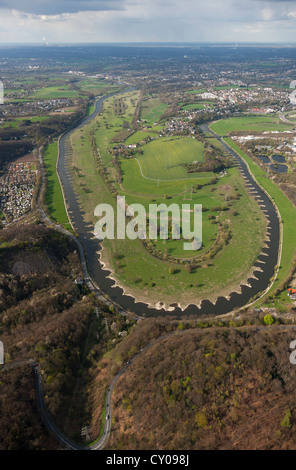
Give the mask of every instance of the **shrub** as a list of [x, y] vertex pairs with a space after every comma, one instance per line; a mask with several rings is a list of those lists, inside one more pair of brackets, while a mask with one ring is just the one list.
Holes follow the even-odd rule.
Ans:
[[275, 321], [274, 317], [272, 315], [268, 314], [267, 313], [264, 317], [264, 324], [267, 325], [272, 325]]
[[206, 416], [201, 412], [197, 412], [195, 416], [195, 420], [198, 427], [200, 428], [204, 428], [208, 425], [208, 421]]
[[290, 428], [291, 426], [290, 417], [291, 419], [291, 412], [288, 408], [288, 410], [286, 410], [285, 415], [282, 421], [281, 422], [281, 426], [285, 428]]

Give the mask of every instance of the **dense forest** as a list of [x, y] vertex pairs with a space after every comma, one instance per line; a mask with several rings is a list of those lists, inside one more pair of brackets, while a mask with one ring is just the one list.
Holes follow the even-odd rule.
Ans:
[[0, 450], [13, 449], [56, 449], [61, 446], [48, 432], [40, 419], [35, 395], [34, 380], [31, 364], [18, 362], [32, 359], [38, 362], [42, 379], [46, 407], [55, 424], [67, 437], [77, 442], [82, 441], [81, 428], [92, 421], [91, 413], [93, 408], [100, 414], [96, 438], [100, 435], [101, 415], [107, 383], [103, 389], [103, 399], [98, 395], [94, 386], [98, 369], [98, 361], [110, 350], [120, 343], [134, 323], [103, 304], [83, 285], [76, 284], [75, 279], [82, 276], [79, 258], [76, 245], [72, 240], [56, 231], [45, 227], [39, 224], [11, 226], [0, 232], [0, 338], [4, 345], [5, 357], [5, 368], [0, 371]]
[[[28, 359], [39, 360], [44, 380], [47, 408], [59, 426], [64, 421], [69, 409], [67, 399], [71, 396], [76, 383], [85, 342], [93, 315], [93, 298], [82, 287], [75, 285], [74, 280], [80, 273], [80, 264], [75, 244], [65, 236], [39, 225], [24, 225], [1, 230], [0, 241], [0, 338], [4, 345], [6, 366]], [[0, 449], [25, 449], [58, 448], [57, 442], [51, 439], [40, 419], [37, 411], [32, 367], [25, 363], [0, 372], [1, 393], [0, 398]]]
[[[138, 357], [122, 377], [116, 386], [113, 404], [113, 432], [107, 448], [112, 449], [195, 449], [296, 449], [295, 431], [296, 427], [296, 418], [294, 392], [296, 377], [296, 366], [290, 363], [290, 342], [295, 339], [295, 329], [292, 325], [284, 327], [275, 324], [270, 326], [243, 326], [239, 328], [210, 327], [182, 330], [182, 326], [175, 335], [166, 338]], [[140, 347], [149, 342], [149, 336], [159, 336], [165, 325], [151, 320], [146, 320], [135, 327], [134, 333], [124, 340], [114, 351], [113, 360], [125, 359]], [[109, 370], [107, 363], [101, 377]]]

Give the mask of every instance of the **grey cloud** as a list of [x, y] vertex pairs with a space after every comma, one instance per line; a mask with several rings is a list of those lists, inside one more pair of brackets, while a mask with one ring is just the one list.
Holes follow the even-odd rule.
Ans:
[[36, 15], [57, 15], [65, 13], [76, 13], [80, 11], [112, 11], [116, 10], [119, 11], [125, 9], [125, 0], [52, 0], [40, 2], [40, 0], [0, 0], [0, 9], [13, 9]]

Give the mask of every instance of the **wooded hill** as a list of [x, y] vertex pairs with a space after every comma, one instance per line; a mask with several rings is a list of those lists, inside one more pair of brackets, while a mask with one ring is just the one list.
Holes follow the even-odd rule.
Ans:
[[[80, 274], [80, 264], [75, 244], [68, 238], [52, 230], [39, 225], [27, 226], [23, 225], [2, 230], [0, 236], [0, 338], [4, 345], [6, 365], [17, 360], [33, 359], [39, 361], [44, 381], [44, 388], [48, 410], [58, 426], [65, 422], [76, 381], [90, 323], [93, 317], [93, 299], [73, 282], [75, 277]], [[37, 410], [33, 374], [30, 365], [22, 365], [0, 373], [0, 449], [58, 449], [58, 443], [51, 438], [41, 421]]]
[[[180, 324], [180, 333], [161, 341], [136, 359], [117, 385], [113, 405], [113, 431], [108, 449], [170, 449], [174, 450], [201, 449], [296, 449], [295, 431], [296, 427], [296, 418], [294, 394], [296, 377], [296, 366], [290, 363], [290, 342], [295, 339], [295, 329], [289, 327], [284, 330], [276, 325], [266, 326], [218, 327], [198, 328], [183, 330], [185, 324]], [[136, 327], [132, 335], [125, 339], [116, 349], [115, 357], [123, 360], [149, 340], [153, 330], [159, 336], [164, 325], [157, 325], [157, 320], [145, 320]]]

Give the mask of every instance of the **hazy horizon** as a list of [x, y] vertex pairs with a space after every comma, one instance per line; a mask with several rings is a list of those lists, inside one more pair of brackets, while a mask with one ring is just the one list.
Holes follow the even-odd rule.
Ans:
[[152, 45], [159, 46], [184, 46], [188, 47], [201, 46], [227, 46], [231, 47], [254, 46], [296, 46], [296, 42], [261, 42], [257, 41], [251, 42], [247, 42], [231, 41], [227, 42], [221, 41], [222, 42], [212, 41], [199, 42], [181, 41], [180, 42], [174, 41], [169, 42], [163, 41], [143, 41], [119, 42], [117, 41], [111, 42], [48, 42], [44, 43], [44, 41], [28, 42], [21, 41], [17, 42], [0, 42], [0, 46], [40, 46], [44, 47], [61, 46], [106, 46], [110, 45], [115, 46], [148, 46]]
[[296, 0], [226, 0], [222, 2], [218, 0], [209, 0], [205, 3], [199, 0], [184, 0], [180, 3], [176, 0], [111, 0], [46, 0], [41, 2], [36, 0], [0, 0], [0, 44], [17, 44], [64, 43], [71, 44], [114, 43], [235, 43], [292, 44], [296, 43]]

